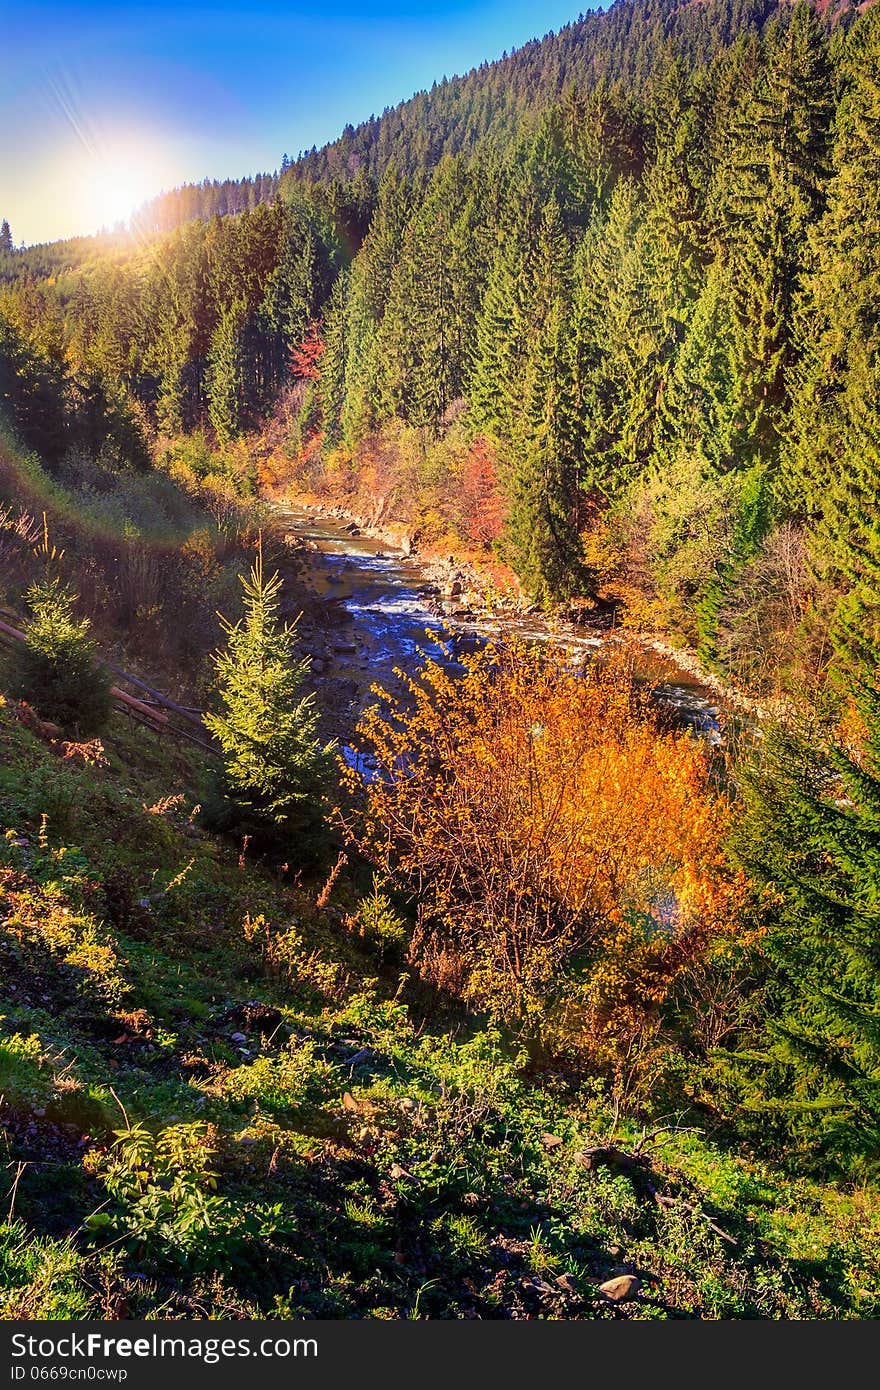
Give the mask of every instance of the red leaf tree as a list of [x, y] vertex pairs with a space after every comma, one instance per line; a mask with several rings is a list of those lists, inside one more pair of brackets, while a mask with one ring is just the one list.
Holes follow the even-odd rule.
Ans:
[[460, 503], [462, 529], [467, 538], [488, 546], [500, 537], [506, 514], [506, 505], [498, 485], [497, 461], [489, 443], [484, 437], [478, 436], [471, 446], [465, 464], [461, 480]]
[[291, 370], [295, 379], [316, 380], [320, 375], [319, 361], [325, 349], [325, 345], [322, 335], [323, 324], [319, 321], [314, 321], [309, 327], [302, 341], [291, 350]]

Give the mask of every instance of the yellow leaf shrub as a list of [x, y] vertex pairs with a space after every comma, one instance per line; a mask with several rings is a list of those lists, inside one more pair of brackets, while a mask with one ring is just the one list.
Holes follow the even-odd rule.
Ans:
[[687, 734], [661, 728], [647, 691], [636, 688], [628, 656], [621, 651], [575, 675], [564, 653], [513, 638], [466, 657], [462, 676], [430, 660], [412, 677], [404, 676], [400, 698], [381, 691], [359, 726], [361, 749], [375, 764], [375, 774], [363, 789], [356, 773], [347, 772], [355, 806], [344, 818], [350, 836], [384, 874], [409, 887], [418, 905], [418, 927], [411, 952], [417, 965], [438, 983], [553, 1044], [574, 1043], [601, 1057], [650, 1030], [677, 977], [734, 930], [742, 886], [727, 870], [723, 849], [728, 822], [728, 802], [711, 787], [707, 752]]

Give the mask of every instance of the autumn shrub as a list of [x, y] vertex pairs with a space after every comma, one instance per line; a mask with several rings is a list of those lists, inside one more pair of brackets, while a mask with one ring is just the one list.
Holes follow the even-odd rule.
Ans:
[[647, 691], [636, 688], [625, 652], [591, 664], [584, 674], [573, 673], [563, 652], [511, 639], [464, 658], [462, 677], [431, 660], [409, 678], [397, 699], [386, 691], [361, 720], [360, 742], [377, 770], [363, 790], [348, 773], [354, 808], [344, 818], [349, 834], [383, 873], [410, 891], [419, 908], [411, 955], [424, 973], [551, 1047], [573, 1047], [611, 1069], [654, 1034], [673, 987], [683, 973], [728, 939], [735, 926], [740, 886], [724, 865], [727, 801], [712, 788], [708, 753], [687, 734], [661, 728]]
[[316, 1057], [316, 1046], [311, 1040], [289, 1044], [275, 1056], [260, 1056], [249, 1064], [232, 1069], [222, 1081], [222, 1094], [235, 1103], [253, 1102], [270, 1111], [296, 1110], [310, 1100], [320, 1099], [327, 1092], [330, 1070], [327, 1064]]
[[484, 437], [478, 435], [468, 451], [461, 474], [458, 497], [460, 511], [458, 521], [460, 533], [468, 539], [489, 546], [500, 539], [506, 517], [506, 505], [500, 489], [497, 460], [489, 443]]
[[81, 788], [80, 779], [71, 767], [62, 762], [40, 763], [30, 771], [24, 779], [18, 805], [30, 823], [38, 826], [43, 822], [55, 834], [65, 834], [72, 830], [81, 798]]

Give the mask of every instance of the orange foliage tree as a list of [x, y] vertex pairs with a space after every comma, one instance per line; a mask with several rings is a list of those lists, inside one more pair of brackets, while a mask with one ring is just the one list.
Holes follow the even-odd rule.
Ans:
[[728, 802], [712, 788], [707, 752], [690, 735], [661, 728], [647, 692], [634, 685], [629, 658], [622, 652], [574, 673], [566, 653], [515, 639], [488, 646], [465, 658], [463, 676], [429, 659], [413, 677], [398, 673], [405, 687], [399, 699], [376, 687], [379, 702], [367, 711], [359, 727], [361, 749], [376, 766], [365, 788], [350, 770], [348, 776], [361, 808], [345, 817], [350, 836], [386, 876], [409, 889], [419, 907], [412, 959], [433, 979], [552, 1046], [579, 1046], [607, 1063], [656, 1029], [663, 1005], [681, 975], [734, 933], [742, 884], [727, 871], [723, 847], [729, 820]]
[[501, 536], [507, 509], [498, 484], [497, 462], [487, 440], [479, 435], [471, 445], [464, 463], [460, 486], [459, 501], [462, 532], [467, 538], [488, 546]]
[[292, 348], [290, 360], [292, 376], [296, 379], [314, 381], [320, 377], [320, 359], [325, 349], [323, 334], [323, 325], [321, 321], [315, 321], [310, 324], [306, 333], [301, 342]]

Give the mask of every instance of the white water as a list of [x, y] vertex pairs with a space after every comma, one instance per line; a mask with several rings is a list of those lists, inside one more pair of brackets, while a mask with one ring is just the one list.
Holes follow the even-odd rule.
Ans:
[[[407, 669], [422, 651], [454, 664], [454, 652], [448, 652], [460, 642], [469, 648], [499, 629], [488, 619], [455, 619], [449, 616], [438, 617], [419, 590], [426, 580], [416, 564], [400, 556], [390, 556], [381, 542], [362, 536], [349, 536], [342, 522], [300, 510], [279, 509], [279, 518], [287, 529], [314, 545], [325, 568], [329, 598], [337, 587], [347, 592], [341, 604], [354, 620], [357, 647], [370, 664], [386, 669], [394, 665]], [[669, 662], [653, 661], [646, 655], [639, 673], [653, 682], [663, 673], [655, 691], [659, 702], [675, 711], [682, 724], [692, 728], [713, 745], [721, 741], [719, 710], [710, 693], [682, 672], [669, 677]], [[558, 642], [569, 650], [577, 663], [602, 646], [603, 638], [568, 627], [559, 630], [535, 615], [512, 620], [517, 631], [528, 640]]]

